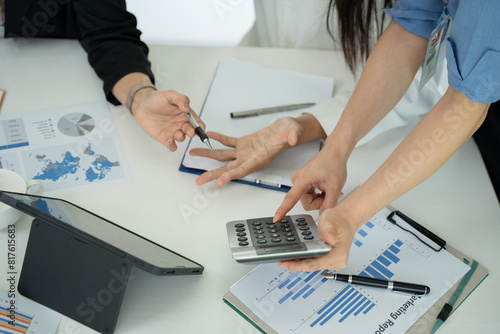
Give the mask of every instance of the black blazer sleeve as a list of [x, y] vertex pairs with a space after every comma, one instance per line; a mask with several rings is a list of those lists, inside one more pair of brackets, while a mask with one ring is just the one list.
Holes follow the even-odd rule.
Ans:
[[128, 73], [139, 72], [147, 74], [154, 83], [154, 78], [148, 58], [148, 48], [140, 39], [141, 32], [136, 28], [137, 22], [135, 17], [126, 10], [125, 0], [74, 0], [74, 9], [76, 24], [80, 31], [80, 42], [83, 48], [87, 51], [90, 64], [98, 75], [103, 81], [103, 87], [108, 101], [114, 104], [120, 104], [110, 91], [117, 82]]

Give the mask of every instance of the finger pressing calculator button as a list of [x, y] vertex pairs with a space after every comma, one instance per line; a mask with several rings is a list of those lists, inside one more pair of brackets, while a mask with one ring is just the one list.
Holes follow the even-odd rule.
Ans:
[[246, 241], [249, 240], [245, 237], [240, 237], [239, 236], [238, 241]]
[[239, 242], [239, 246], [247, 246], [250, 244], [248, 242], [244, 241], [243, 242]]
[[245, 228], [236, 228], [236, 232], [244, 232], [245, 230]]
[[270, 240], [273, 241], [271, 242], [278, 243], [282, 241], [280, 238], [274, 238]]
[[306, 235], [310, 235], [313, 233], [310, 231], [305, 231], [301, 233], [303, 235], [308, 236]]
[[305, 241], [306, 240], [310, 240], [314, 239], [314, 236], [312, 235], [308, 235], [304, 236]]

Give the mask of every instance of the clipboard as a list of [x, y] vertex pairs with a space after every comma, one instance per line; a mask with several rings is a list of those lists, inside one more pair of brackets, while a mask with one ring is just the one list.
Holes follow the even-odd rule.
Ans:
[[[291, 71], [270, 68], [252, 63], [231, 58], [222, 58], [215, 73], [201, 111], [200, 116], [205, 124], [207, 131], [216, 131], [232, 137], [240, 137], [257, 131], [269, 125], [276, 119], [283, 116], [297, 117], [308, 110], [300, 109], [295, 111], [281, 112], [245, 118], [231, 118], [231, 113], [237, 111], [306, 103], [321, 103], [331, 98], [334, 90], [334, 80], [329, 77], [312, 75]], [[234, 182], [287, 192], [292, 184], [290, 178], [291, 174], [314, 156], [322, 148], [322, 142], [318, 140], [300, 145], [286, 150], [268, 166], [241, 179], [233, 180]], [[208, 170], [212, 170], [223, 166], [227, 163], [201, 157], [193, 157], [188, 154], [189, 150], [196, 147], [206, 148], [196, 136], [190, 140], [180, 165], [179, 171], [200, 175]], [[215, 141], [211, 141], [212, 146], [216, 149], [228, 148]]]
[[[409, 334], [435, 333], [439, 328], [449, 317], [488, 275], [488, 270], [474, 259], [467, 256], [453, 247], [446, 244], [446, 241], [442, 239], [421, 225], [399, 211], [387, 206], [391, 212], [387, 219], [407, 232], [412, 234], [424, 243], [429, 247], [438, 252], [444, 249], [464, 263], [468, 265], [471, 269], [438, 300], [405, 332]], [[279, 334], [275, 330], [256, 314], [244, 303], [230, 291], [223, 296], [224, 302], [246, 320], [254, 327], [262, 333], [269, 334]], [[436, 244], [438, 248], [433, 248]]]

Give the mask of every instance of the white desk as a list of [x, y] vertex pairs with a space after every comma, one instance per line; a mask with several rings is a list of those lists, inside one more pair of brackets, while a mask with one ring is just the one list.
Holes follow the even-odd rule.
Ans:
[[[253, 268], [233, 262], [227, 246], [225, 223], [234, 219], [273, 215], [283, 198], [282, 192], [232, 183], [217, 190], [212, 183], [198, 188], [194, 182], [196, 176], [177, 171], [187, 143], [182, 143], [174, 154], [170, 152], [144, 134], [123, 107], [113, 107], [112, 111], [134, 178], [134, 183], [104, 190], [69, 195], [65, 198], [192, 259], [206, 266], [202, 276], [155, 277], [134, 268], [115, 333], [258, 333], [221, 300], [228, 287]], [[490, 270], [490, 275], [440, 329], [439, 333], [497, 332], [500, 327], [498, 288], [500, 284], [500, 209], [474, 141], [469, 141], [443, 168], [425, 182], [397, 200], [393, 205], [429, 228], [460, 250], [476, 259]], [[10, 113], [89, 102], [104, 99], [100, 82], [87, 62], [85, 54], [76, 41], [39, 40], [25, 41], [0, 40], [0, 88], [8, 90], [1, 113]], [[152, 46], [150, 55], [159, 88], [171, 88], [190, 96], [194, 110], [200, 110], [219, 59], [228, 56], [273, 67], [329, 76], [336, 78], [336, 92], [353, 87], [353, 82], [339, 55], [330, 51], [267, 49]], [[408, 127], [391, 132], [356, 150], [349, 163], [349, 175], [344, 191], [348, 193], [365, 180], [385, 158], [408, 131]], [[18, 262], [24, 252], [30, 219], [25, 216], [18, 224]], [[93, 333], [93, 331], [65, 317], [57, 333]], [[198, 212], [185, 219], [179, 209], [184, 206], [194, 208]], [[291, 213], [304, 212], [299, 203]], [[8, 285], [2, 275], [0, 287], [5, 289]], [[2, 253], [0, 267], [4, 273], [5, 261]], [[5, 232], [1, 230], [0, 239], [4, 245]]]

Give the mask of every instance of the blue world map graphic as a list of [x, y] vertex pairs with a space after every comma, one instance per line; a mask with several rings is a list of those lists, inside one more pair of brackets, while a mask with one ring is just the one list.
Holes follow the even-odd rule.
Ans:
[[92, 150], [90, 142], [89, 144], [83, 153], [87, 158], [91, 158], [90, 163], [82, 164], [82, 158], [73, 154], [69, 151], [63, 152], [61, 159], [50, 159], [43, 155], [36, 155], [36, 159], [40, 162], [42, 162], [44, 167], [32, 179], [54, 181], [58, 181], [69, 177], [74, 176], [75, 180], [79, 180], [82, 170], [85, 177], [85, 181], [90, 182], [104, 179], [111, 172], [113, 168], [120, 166], [118, 161], [112, 162], [105, 156], [97, 153]]

